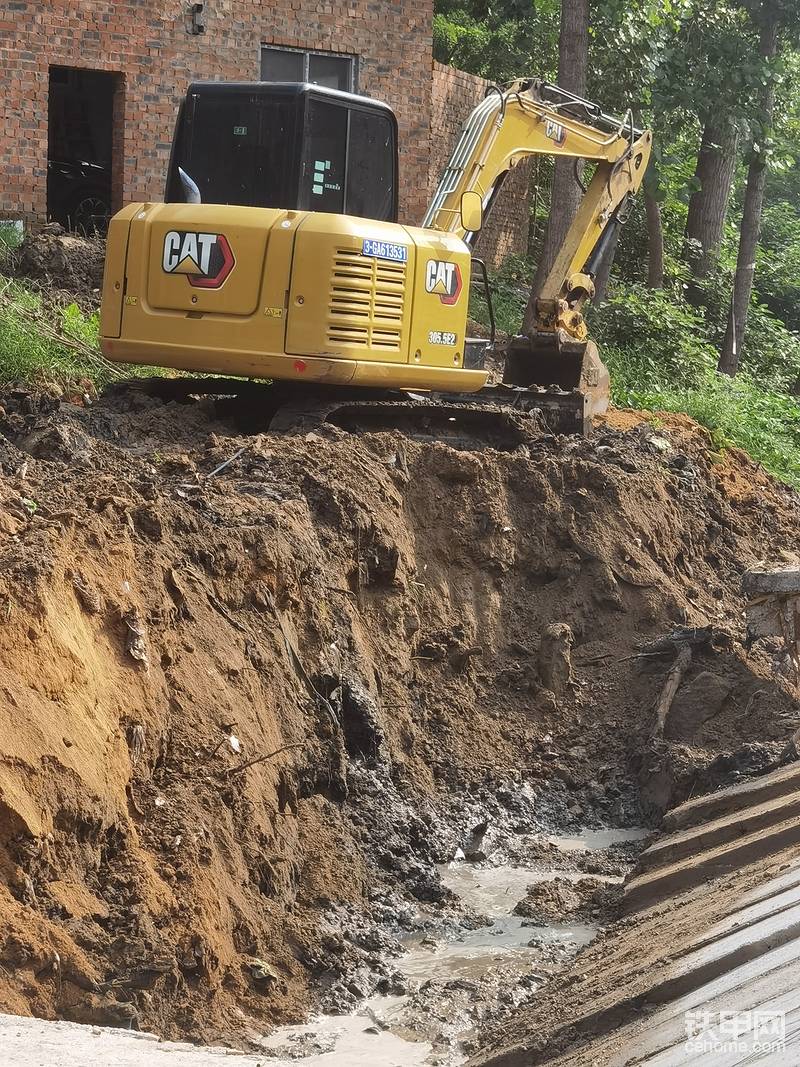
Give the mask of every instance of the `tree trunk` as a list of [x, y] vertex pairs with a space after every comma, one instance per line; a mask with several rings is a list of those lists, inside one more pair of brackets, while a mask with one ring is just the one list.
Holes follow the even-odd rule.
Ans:
[[647, 224], [648, 252], [648, 287], [654, 289], [662, 289], [664, 282], [664, 237], [660, 205], [645, 183], [644, 196]]
[[[724, 119], [709, 120], [705, 126], [694, 176], [701, 186], [690, 198], [686, 228], [686, 243], [684, 249], [684, 258], [696, 279], [707, 276], [719, 254], [735, 168], [739, 133], [734, 124]], [[701, 291], [698, 287], [695, 296], [700, 297]]]
[[[535, 301], [576, 214], [582, 191], [576, 179], [574, 160], [558, 157], [555, 161], [551, 192], [551, 209], [544, 236], [543, 247], [525, 314], [523, 327], [526, 333], [532, 328], [535, 317]], [[562, 0], [559, 45], [558, 81], [559, 87], [585, 97], [587, 83], [588, 51], [589, 0]]]
[[[733, 290], [726, 332], [724, 337], [718, 365], [718, 371], [734, 376], [738, 370], [754, 280], [755, 262], [761, 229], [762, 213], [767, 172], [767, 160], [760, 131], [757, 130], [751, 147], [752, 157], [749, 166]], [[762, 59], [769, 60], [776, 55], [779, 25], [777, 12], [771, 3], [766, 2], [762, 9], [759, 53]], [[775, 85], [773, 79], [769, 78], [761, 102], [761, 122], [764, 128], [771, 127], [775, 102]]]

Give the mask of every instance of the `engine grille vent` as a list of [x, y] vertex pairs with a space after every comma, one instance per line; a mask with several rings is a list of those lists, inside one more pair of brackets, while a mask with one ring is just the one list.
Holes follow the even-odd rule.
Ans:
[[335, 254], [330, 291], [327, 338], [329, 345], [336, 347], [368, 347], [376, 350], [396, 352], [401, 351], [406, 275], [406, 264], [363, 256], [358, 251], [339, 249]]

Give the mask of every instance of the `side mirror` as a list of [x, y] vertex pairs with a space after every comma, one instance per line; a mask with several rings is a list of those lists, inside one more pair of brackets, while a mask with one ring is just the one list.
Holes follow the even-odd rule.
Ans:
[[461, 225], [465, 231], [475, 233], [479, 232], [482, 226], [482, 202], [480, 194], [476, 191], [467, 191], [462, 194], [460, 207]]

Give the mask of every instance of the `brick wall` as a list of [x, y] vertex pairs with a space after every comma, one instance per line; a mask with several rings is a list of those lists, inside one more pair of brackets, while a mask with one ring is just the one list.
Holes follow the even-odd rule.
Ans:
[[[431, 117], [431, 150], [429, 194], [433, 193], [463, 123], [470, 112], [483, 97], [489, 82], [474, 75], [434, 62]], [[530, 163], [525, 161], [512, 170], [504, 182], [477, 242], [476, 251], [490, 266], [496, 266], [511, 253], [525, 254], [527, 248], [528, 232]]]
[[[0, 216], [43, 221], [46, 214], [49, 66], [81, 67], [115, 73], [113, 186], [116, 203], [161, 199], [177, 107], [189, 82], [197, 79], [254, 80], [259, 78], [261, 45], [272, 44], [357, 55], [360, 92], [388, 102], [397, 113], [400, 130], [400, 219], [418, 224], [466, 115], [483, 94], [486, 81], [431, 61], [432, 0], [232, 0], [205, 0], [206, 34], [195, 36], [188, 34], [187, 0], [126, 0], [107, 4], [93, 0], [0, 0], [0, 179]], [[527, 227], [527, 168], [523, 164], [507, 179], [477, 248], [494, 265], [511, 251], [525, 251]]]
[[359, 56], [359, 91], [388, 102], [397, 113], [400, 129], [401, 171], [401, 215], [407, 221], [418, 222], [426, 208], [429, 168], [432, 0], [206, 0], [206, 35], [187, 34], [187, 2], [179, 0], [127, 0], [106, 3], [93, 0], [0, 0], [0, 173], [0, 217], [45, 218], [49, 64], [119, 72], [115, 117], [115, 138], [118, 163], [113, 176], [118, 198], [125, 201], [161, 199], [176, 111], [188, 83], [197, 79], [258, 80], [262, 43], [350, 53]]

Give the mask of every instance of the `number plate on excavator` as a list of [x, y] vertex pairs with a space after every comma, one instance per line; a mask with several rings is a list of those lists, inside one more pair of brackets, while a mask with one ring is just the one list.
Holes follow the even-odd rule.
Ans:
[[408, 258], [408, 250], [407, 246], [370, 239], [364, 239], [362, 246], [362, 255], [379, 258], [388, 259], [397, 262], [406, 262]]

